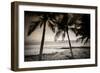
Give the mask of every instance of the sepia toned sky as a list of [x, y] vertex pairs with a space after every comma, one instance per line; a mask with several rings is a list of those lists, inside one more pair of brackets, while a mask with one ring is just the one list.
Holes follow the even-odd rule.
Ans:
[[[38, 21], [39, 19], [40, 18], [33, 13], [31, 16], [25, 15], [25, 34], [24, 32], [25, 36], [25, 41], [39, 41], [37, 42], [41, 41], [42, 35], [43, 27], [40, 28], [40, 26], [37, 27], [35, 31], [31, 33], [32, 34], [28, 36], [27, 34], [29, 29], [30, 22], [33, 21]], [[45, 37], [45, 41], [54, 41], [55, 33], [51, 32], [53, 31], [47, 26], [49, 25], [46, 25], [46, 30]], [[69, 32], [70, 40], [76, 40], [76, 36], [75, 35], [70, 29]], [[62, 39], [61, 35], [58, 39], [58, 40], [62, 40]], [[65, 40], [68, 40], [66, 35]]]

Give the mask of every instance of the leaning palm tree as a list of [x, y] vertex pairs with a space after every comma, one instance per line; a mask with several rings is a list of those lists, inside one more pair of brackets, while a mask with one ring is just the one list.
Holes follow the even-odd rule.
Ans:
[[45, 38], [46, 26], [48, 25], [53, 32], [55, 32], [55, 28], [54, 30], [55, 26], [54, 19], [54, 13], [39, 13], [39, 18], [40, 20], [36, 22], [31, 22], [31, 24], [29, 28], [28, 35], [29, 35], [33, 32], [34, 32], [37, 27], [40, 26], [40, 29], [43, 25], [43, 29], [41, 42], [39, 54], [39, 61], [43, 60], [42, 59], [43, 50]]
[[70, 18], [68, 14], [62, 14], [63, 16], [62, 20], [60, 21], [62, 22], [57, 23], [58, 32], [57, 30], [55, 37], [55, 42], [57, 38], [62, 34], [62, 39], [64, 40], [66, 33], [67, 35], [68, 40], [69, 44], [69, 48], [71, 53], [71, 58], [74, 58], [74, 55], [73, 55], [71, 43], [68, 30], [70, 29], [68, 27], [71, 17]]
[[[82, 35], [83, 36], [80, 32], [79, 28], [80, 29], [81, 29], [81, 25], [80, 27], [81, 23], [82, 25], [81, 14], [73, 14], [70, 13], [66, 14], [61, 14], [63, 15], [62, 19], [59, 20], [62, 22], [58, 22], [57, 25], [58, 31], [56, 33], [55, 37], [55, 41], [56, 41], [58, 37], [62, 34], [62, 39], [63, 41], [67, 33], [68, 43], [69, 41], [69, 47], [71, 54], [71, 58], [75, 58], [74, 57], [73, 53], [70, 39], [69, 34], [69, 32], [68, 32], [70, 28], [76, 35], [77, 36]], [[84, 32], [83, 29], [82, 30], [82, 32]], [[85, 25], [83, 23], [83, 26], [82, 27]], [[85, 28], [84, 30], [86, 31]]]

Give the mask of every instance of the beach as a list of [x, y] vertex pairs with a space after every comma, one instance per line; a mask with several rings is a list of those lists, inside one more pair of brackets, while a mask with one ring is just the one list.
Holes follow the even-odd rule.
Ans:
[[[46, 42], [44, 45], [43, 53], [42, 58], [42, 60], [45, 60], [43, 61], [48, 60], [65, 60], [72, 59], [71, 56], [71, 51], [70, 51], [68, 42], [60, 42], [54, 43], [50, 42]], [[73, 41], [73, 43], [71, 40], [72, 46], [72, 50], [74, 57], [73, 59], [85, 59], [90, 58], [90, 47], [89, 43], [85, 44], [85, 45], [82, 43]], [[24, 61], [38, 61], [39, 54], [40, 48], [39, 49], [40, 45], [39, 46], [40, 43], [31, 44], [33, 43], [25, 45], [24, 57]]]

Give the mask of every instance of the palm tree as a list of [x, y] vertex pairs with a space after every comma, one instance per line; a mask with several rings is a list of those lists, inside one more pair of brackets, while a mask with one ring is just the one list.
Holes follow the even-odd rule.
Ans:
[[73, 55], [71, 43], [68, 30], [69, 30], [68, 26], [70, 21], [70, 18], [68, 14], [63, 14], [62, 13], [63, 17], [61, 21], [62, 22], [57, 23], [57, 25], [58, 31], [57, 31], [55, 36], [55, 40], [57, 40], [57, 39], [62, 33], [62, 39], [64, 40], [66, 33], [67, 35], [68, 40], [69, 44], [69, 48], [71, 53], [71, 58], [74, 58], [74, 55]]
[[39, 13], [39, 17], [40, 21], [35, 22], [31, 22], [31, 24], [29, 28], [28, 35], [29, 35], [38, 27], [36, 26], [40, 26], [40, 29], [43, 25], [43, 29], [41, 42], [39, 54], [39, 61], [43, 60], [42, 59], [42, 56], [44, 44], [45, 38], [46, 26], [48, 25], [50, 29], [54, 32], [55, 32], [55, 31], [54, 27], [55, 29], [54, 16], [56, 14], [52, 13]]
[[71, 54], [71, 57], [74, 58], [74, 55], [73, 55], [71, 43], [68, 30], [71, 29], [76, 35], [77, 36], [81, 35], [83, 37], [79, 38], [83, 40], [86, 38], [87, 38], [86, 42], [88, 40], [89, 36], [89, 30], [90, 32], [89, 26], [89, 22], [85, 21], [88, 20], [89, 20], [89, 16], [88, 15], [80, 14], [73, 14], [69, 13], [67, 14], [62, 14], [63, 16], [61, 20], [60, 18], [61, 21], [57, 23], [58, 31], [56, 33], [55, 37], [55, 41], [56, 41], [58, 37], [62, 34], [62, 40], [64, 40], [66, 34], [67, 34], [68, 42], [69, 42], [69, 46]]

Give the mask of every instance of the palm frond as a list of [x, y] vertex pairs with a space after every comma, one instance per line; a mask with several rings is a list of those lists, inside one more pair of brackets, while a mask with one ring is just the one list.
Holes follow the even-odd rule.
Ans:
[[89, 39], [88, 36], [84, 42], [84, 46], [88, 41]]
[[43, 21], [39, 23], [40, 27], [41, 28], [43, 24]]
[[55, 23], [56, 22], [57, 22], [56, 18], [52, 18], [51, 20]]
[[62, 35], [62, 40], [64, 40], [65, 36], [66, 32], [65, 34], [65, 30]]
[[61, 35], [62, 31], [60, 30], [58, 30], [55, 35], [55, 38], [57, 38]]
[[48, 20], [48, 25], [53, 32], [55, 32], [55, 25], [49, 21]]
[[85, 36], [82, 36], [80, 37], [76, 40], [77, 42], [80, 41], [82, 41], [80, 42], [85, 44], [88, 40], [89, 38]]
[[28, 35], [29, 36], [37, 27], [40, 22], [31, 22], [31, 25], [29, 26]]
[[82, 36], [81, 39], [81, 43], [83, 43], [86, 37]]
[[47, 21], [53, 25], [57, 24], [53, 21], [51, 20]]
[[74, 28], [69, 28], [75, 33], [76, 35], [76, 29]]

